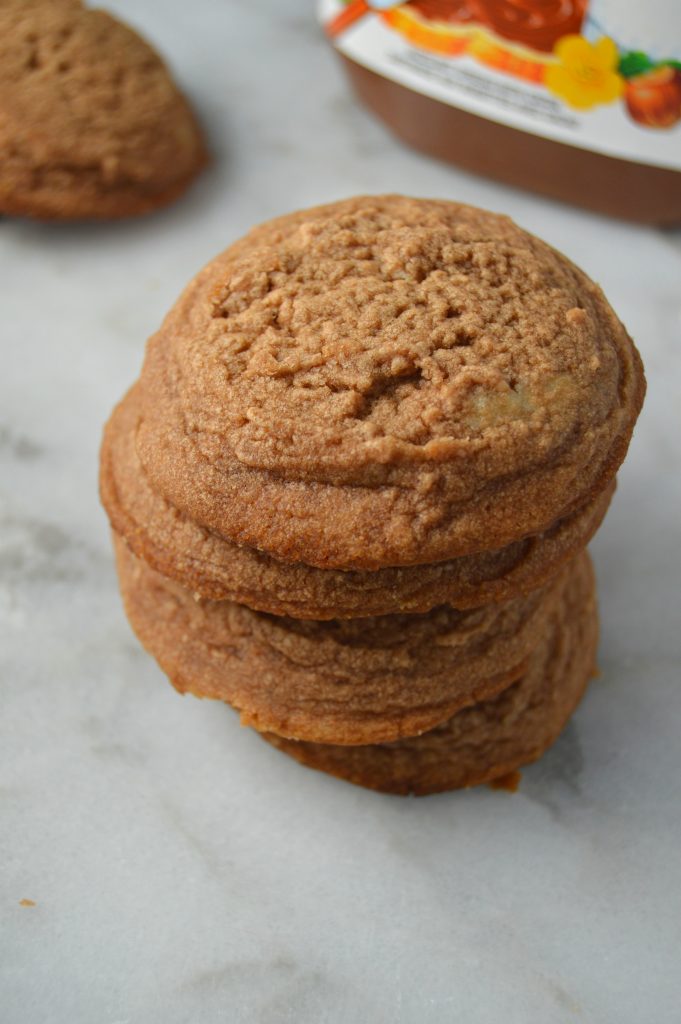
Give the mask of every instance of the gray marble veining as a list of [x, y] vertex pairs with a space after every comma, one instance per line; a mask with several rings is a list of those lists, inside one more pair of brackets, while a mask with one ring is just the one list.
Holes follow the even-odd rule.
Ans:
[[[110, 225], [50, 226], [4, 219], [0, 224], [2, 370], [0, 388], [0, 1024], [359, 1024], [569, 1024], [674, 1024], [681, 1019], [680, 949], [681, 749], [680, 517], [681, 236], [609, 221], [473, 178], [403, 149], [353, 101], [305, 3], [116, 2], [110, 4], [157, 42], [194, 98], [210, 136], [215, 161], [197, 188], [181, 203], [151, 219]], [[506, 212], [565, 252], [599, 280], [641, 348], [650, 381], [648, 399], [607, 521], [593, 546], [602, 603], [601, 673], [565, 734], [541, 762], [526, 771], [517, 795], [484, 789], [417, 800], [382, 797], [304, 770], [240, 727], [228, 708], [177, 696], [133, 638], [120, 609], [105, 519], [96, 499], [97, 450], [102, 420], [139, 370], [144, 342], [193, 271], [252, 224], [292, 208], [355, 193], [391, 190], [456, 198]]]

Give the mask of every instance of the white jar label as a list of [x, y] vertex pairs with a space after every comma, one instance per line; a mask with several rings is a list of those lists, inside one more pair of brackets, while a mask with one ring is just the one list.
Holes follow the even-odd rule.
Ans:
[[405, 3], [376, 0], [320, 0], [320, 18], [335, 47], [352, 60], [381, 75], [433, 99], [514, 128], [588, 150], [649, 165], [681, 170], [681, 0], [488, 0], [411, 0]]

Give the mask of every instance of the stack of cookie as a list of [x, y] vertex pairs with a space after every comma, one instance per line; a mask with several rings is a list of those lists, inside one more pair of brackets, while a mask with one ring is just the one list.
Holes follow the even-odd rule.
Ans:
[[637, 351], [599, 289], [565, 258], [503, 217], [457, 204], [392, 196], [358, 198], [282, 217], [256, 229], [209, 264], [189, 285], [149, 344], [141, 377], [115, 411], [104, 432], [100, 491], [113, 528], [124, 604], [134, 629], [180, 691], [227, 701], [271, 743], [300, 761], [377, 790], [425, 793], [493, 780], [538, 757], [556, 738], [585, 688], [594, 663], [597, 629], [593, 575], [585, 548], [607, 508], [642, 400], [645, 382]]

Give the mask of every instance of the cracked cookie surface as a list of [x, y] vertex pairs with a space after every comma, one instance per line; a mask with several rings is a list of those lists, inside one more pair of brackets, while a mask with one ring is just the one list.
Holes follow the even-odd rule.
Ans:
[[154, 488], [184, 514], [228, 538], [278, 557], [323, 568], [368, 569], [435, 562], [495, 549], [544, 530], [594, 499], [613, 477], [625, 453], [644, 392], [643, 374], [637, 352], [598, 287], [561, 255], [501, 216], [448, 202], [381, 196], [358, 198], [290, 215], [261, 226], [211, 262], [190, 284], [149, 345], [140, 383], [141, 412], [136, 451]]

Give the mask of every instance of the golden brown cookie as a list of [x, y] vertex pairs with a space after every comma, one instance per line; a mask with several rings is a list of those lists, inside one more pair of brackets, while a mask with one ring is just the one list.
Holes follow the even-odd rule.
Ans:
[[134, 442], [139, 413], [137, 392], [134, 388], [116, 409], [105, 430], [101, 460], [101, 495], [113, 528], [124, 537], [135, 554], [157, 570], [203, 598], [237, 601], [257, 610], [300, 618], [325, 619], [426, 611], [445, 602], [461, 609], [503, 600], [541, 585], [590, 540], [605, 514], [614, 486], [614, 481], [586, 507], [563, 519], [543, 534], [514, 542], [505, 548], [431, 565], [388, 568], [373, 572], [324, 570], [302, 564], [283, 563], [251, 548], [238, 545], [187, 518], [154, 491], [138, 459]]
[[493, 699], [468, 707], [425, 735], [388, 744], [351, 747], [297, 742], [268, 733], [262, 737], [301, 763], [362, 786], [390, 793], [423, 795], [493, 781], [537, 759], [556, 740], [581, 697], [594, 668], [598, 629], [593, 573], [586, 552], [577, 559], [567, 588], [549, 619], [547, 631], [533, 653], [524, 676]]
[[38, 217], [42, 219], [109, 218], [145, 213], [173, 200], [184, 191], [206, 161], [202, 136], [191, 110], [159, 56], [138, 34], [104, 11], [88, 9], [75, 0], [1, 0], [0, 5], [0, 212]]
[[643, 397], [644, 378], [638, 353], [598, 287], [560, 254], [500, 216], [453, 203], [385, 196], [357, 198], [291, 215], [262, 226], [213, 261], [191, 282], [148, 347], [140, 384], [141, 406], [136, 449], [154, 489], [187, 517], [229, 539], [286, 560], [325, 568], [364, 570], [438, 562], [499, 548], [552, 528], [556, 522], [589, 505], [608, 486], [624, 456]]
[[228, 702], [240, 711], [243, 723], [292, 738], [339, 744], [382, 742], [425, 731], [467, 705], [493, 696], [522, 674], [526, 660], [539, 642], [552, 608], [560, 601], [572, 571], [570, 566], [546, 586], [518, 599], [463, 612], [444, 605], [427, 613], [329, 621], [304, 621], [260, 613], [232, 602], [199, 600], [137, 559], [120, 538], [115, 538], [120, 583], [126, 611], [135, 632], [178, 690]]

